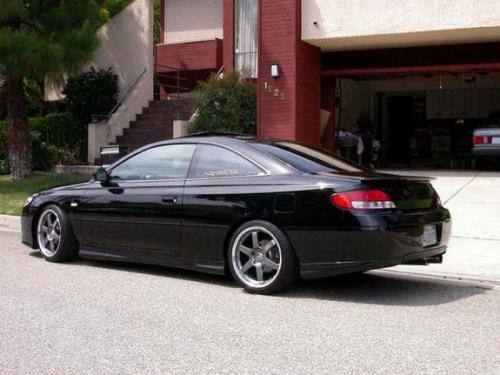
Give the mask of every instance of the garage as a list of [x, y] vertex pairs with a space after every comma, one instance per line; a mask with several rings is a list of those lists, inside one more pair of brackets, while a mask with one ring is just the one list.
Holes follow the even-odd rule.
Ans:
[[[498, 50], [498, 44], [482, 44], [454, 46], [401, 48], [397, 49], [329, 53], [323, 55], [323, 92], [327, 76], [332, 83], [334, 94], [332, 123], [334, 142], [337, 146], [342, 142], [340, 134], [346, 132], [358, 135], [367, 133], [380, 144], [380, 148], [374, 164], [381, 167], [400, 168], [433, 168], [472, 169], [486, 167], [496, 167], [495, 160], [477, 159], [472, 152], [474, 129], [486, 127], [499, 122], [500, 104], [500, 63], [493, 46]], [[343, 152], [344, 156], [357, 159], [356, 153]], [[327, 106], [323, 99], [323, 110]]]

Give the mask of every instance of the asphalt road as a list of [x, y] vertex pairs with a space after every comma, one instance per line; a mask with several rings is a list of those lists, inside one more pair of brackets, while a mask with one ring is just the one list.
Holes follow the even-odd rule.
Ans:
[[0, 233], [0, 373], [5, 374], [140, 374], [279, 373], [295, 374], [324, 373], [379, 373], [500, 374], [500, 290], [498, 285], [377, 272], [363, 275], [300, 283], [290, 291], [277, 296], [258, 296], [245, 293], [228, 278], [211, 276], [165, 268], [82, 261], [66, 264], [50, 264], [20, 244], [18, 233]]

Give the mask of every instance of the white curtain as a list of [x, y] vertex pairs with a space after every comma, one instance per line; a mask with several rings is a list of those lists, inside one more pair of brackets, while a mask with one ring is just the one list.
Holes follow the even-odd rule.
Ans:
[[257, 78], [258, 54], [258, 0], [235, 0], [235, 65], [236, 69], [242, 72], [244, 76], [251, 78]]

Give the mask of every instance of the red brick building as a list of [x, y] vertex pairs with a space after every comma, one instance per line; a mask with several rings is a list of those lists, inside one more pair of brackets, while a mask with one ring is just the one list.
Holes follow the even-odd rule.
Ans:
[[310, 144], [333, 147], [336, 127], [355, 130], [358, 117], [367, 117], [373, 125], [372, 131], [382, 142], [389, 164], [424, 165], [440, 160], [443, 166], [470, 166], [472, 162], [469, 154], [471, 129], [484, 123], [490, 115], [500, 109], [500, 6], [495, 1], [487, 1], [480, 7], [463, 0], [454, 2], [417, 0], [410, 2], [374, 1], [351, 2], [331, 0], [163, 0], [161, 42], [156, 49], [157, 72], [165, 92], [173, 85], [160, 77], [179, 68], [188, 79], [185, 84], [189, 86], [222, 68], [243, 70], [258, 82], [258, 135], [303, 141]]

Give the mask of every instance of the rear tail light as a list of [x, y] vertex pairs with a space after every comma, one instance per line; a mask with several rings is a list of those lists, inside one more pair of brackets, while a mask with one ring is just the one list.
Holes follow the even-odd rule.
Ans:
[[379, 190], [358, 190], [356, 191], [351, 191], [343, 193], [338, 193], [331, 196], [332, 203], [338, 207], [344, 209], [366, 210], [389, 209], [393, 209], [397, 207], [391, 199], [389, 195], [383, 191]]
[[442, 203], [440, 197], [437, 192], [434, 192], [433, 205], [433, 206], [437, 208], [441, 207]]
[[492, 136], [473, 136], [473, 144], [491, 144], [492, 142]]

